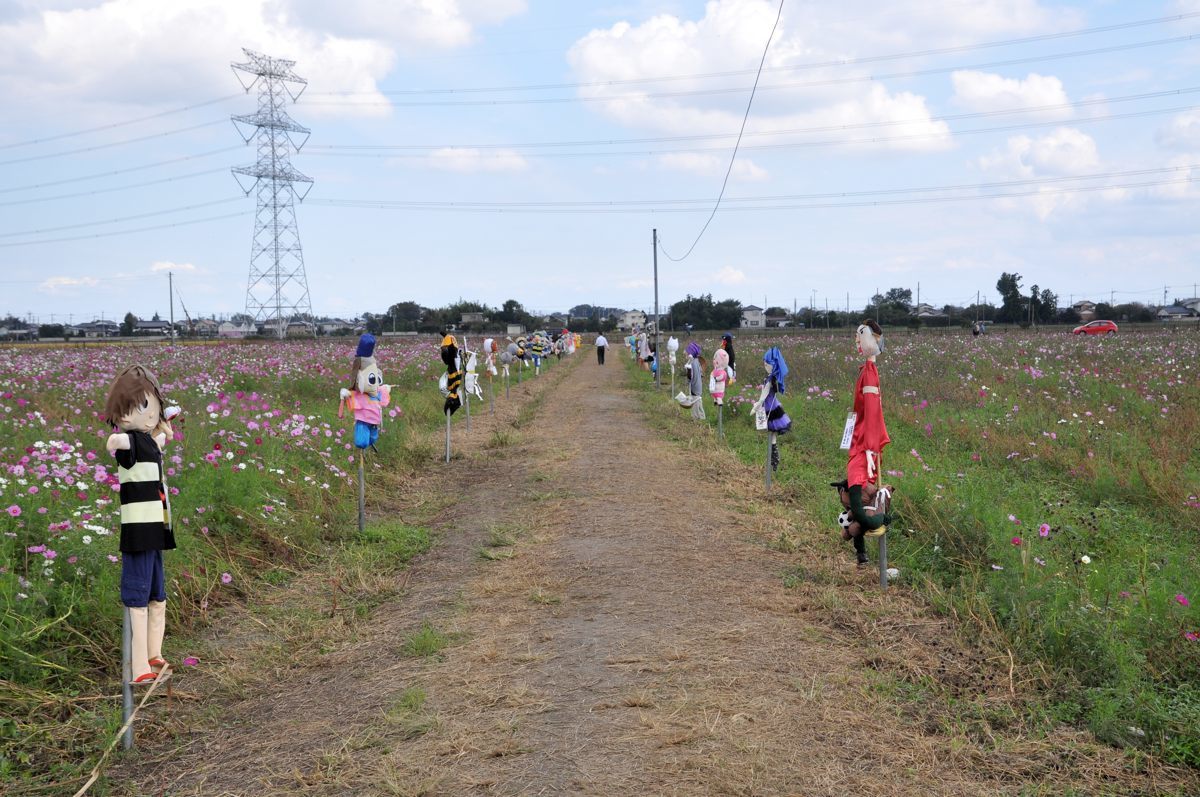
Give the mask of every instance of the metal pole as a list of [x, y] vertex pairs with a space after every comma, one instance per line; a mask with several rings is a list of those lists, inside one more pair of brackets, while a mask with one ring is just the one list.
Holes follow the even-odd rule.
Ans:
[[724, 439], [723, 428], [723, 403], [718, 406], [718, 436], [720, 439]]
[[[131, 682], [132, 678], [131, 659], [132, 634], [131, 629], [130, 613], [128, 607], [123, 607], [122, 656], [122, 686], [123, 708], [123, 724], [128, 723], [133, 711], [134, 705]], [[132, 749], [134, 741], [132, 725], [128, 726], [123, 736], [123, 749], [127, 750]]]
[[173, 308], [174, 303], [173, 300], [174, 296], [173, 287], [173, 272], [169, 271], [168, 273], [169, 281], [169, 289], [170, 299], [169, 303], [170, 309], [170, 338], [173, 342], [175, 336], [174, 313]]
[[[463, 394], [464, 398], [464, 405], [466, 413], [466, 430], [469, 432], [471, 428], [470, 399], [470, 392], [464, 389]], [[466, 375], [464, 373], [464, 388], [465, 388]]]
[[504, 374], [505, 388], [505, 392], [506, 400], [510, 399], [509, 398], [510, 386], [510, 376], [509, 371], [507, 366]]
[[764, 471], [765, 490], [769, 493], [772, 483], [772, 476], [771, 457], [775, 442], [775, 432], [769, 432], [767, 436], [767, 446]]
[[451, 451], [451, 414], [449, 410], [446, 410], [446, 427], [445, 450], [445, 461], [447, 465], [450, 461]]
[[888, 588], [887, 561], [887, 551], [886, 532], [879, 537], [879, 547], [878, 556], [879, 562], [880, 584], [881, 588], [886, 590]]
[[358, 528], [361, 533], [365, 527], [365, 486], [363, 454], [363, 450], [360, 448], [358, 460]]
[[495, 394], [494, 387], [494, 377], [489, 368], [489, 415], [494, 415], [494, 398]]
[[655, 227], [652, 231], [653, 257], [654, 293], [655, 337], [655, 384], [656, 390], [661, 389], [661, 354], [659, 332], [660, 323], [659, 310], [658, 275], [657, 262], [657, 231]]

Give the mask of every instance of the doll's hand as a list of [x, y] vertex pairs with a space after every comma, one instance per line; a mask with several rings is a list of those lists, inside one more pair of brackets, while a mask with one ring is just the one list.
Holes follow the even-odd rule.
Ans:
[[169, 438], [166, 432], [160, 432], [152, 437], [160, 450], [166, 449], [165, 448], [166, 443]]
[[341, 399], [344, 400], [350, 397], [351, 393], [348, 389], [342, 388], [339, 393]]
[[875, 461], [876, 455], [874, 451], [868, 450], [866, 452], [868, 477], [871, 481], [875, 478], [876, 466]]
[[108, 439], [106, 446], [108, 453], [114, 457], [117, 450], [128, 450], [130, 447], [129, 435], [125, 433], [113, 433]]

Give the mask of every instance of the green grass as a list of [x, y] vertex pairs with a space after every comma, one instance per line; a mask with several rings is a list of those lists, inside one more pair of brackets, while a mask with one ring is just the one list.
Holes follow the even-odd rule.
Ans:
[[[1156, 752], [1172, 763], [1200, 766], [1200, 615], [1192, 601], [1200, 600], [1200, 389], [1200, 334], [1156, 330], [1132, 332], [1104, 341], [1074, 338], [1061, 331], [1014, 332], [973, 340], [966, 334], [911, 335], [885, 330], [886, 349], [879, 359], [884, 409], [892, 442], [883, 455], [884, 481], [896, 485], [889, 558], [942, 612], [980, 620], [976, 633], [999, 629], [1000, 643], [1028, 662], [1042, 662], [1053, 672], [1055, 702], [1078, 709], [1060, 713], [1114, 745]], [[826, 525], [835, 540], [840, 506], [828, 483], [844, 476], [845, 454], [838, 447], [859, 363], [848, 330], [775, 337], [791, 368], [783, 403], [793, 421], [793, 431], [780, 438], [783, 466], [775, 478], [774, 500], [795, 502]], [[762, 469], [765, 437], [754, 430], [748, 402], [757, 397], [765, 338], [738, 340], [739, 381], [726, 399], [740, 408], [736, 415], [725, 409], [726, 443], [750, 466]], [[652, 412], [682, 412], [648, 385], [644, 373], [631, 371]], [[682, 445], [711, 445], [717, 419], [710, 405], [707, 420]], [[702, 336], [701, 345], [709, 358], [717, 336]], [[798, 583], [803, 574], [789, 571], [784, 582]], [[786, 552], [786, 539], [770, 545]]]
[[438, 630], [428, 623], [424, 623], [420, 629], [405, 637], [401, 649], [404, 655], [412, 657], [426, 657], [438, 655], [453, 640], [449, 635]]

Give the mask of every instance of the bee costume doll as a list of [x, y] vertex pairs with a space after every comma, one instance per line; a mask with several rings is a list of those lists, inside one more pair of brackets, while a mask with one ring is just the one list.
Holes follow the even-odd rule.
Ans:
[[157, 376], [141, 365], [132, 365], [118, 375], [106, 398], [104, 416], [118, 430], [108, 437], [106, 448], [117, 460], [120, 491], [120, 545], [122, 568], [120, 587], [121, 600], [128, 612], [131, 635], [130, 680], [132, 684], [152, 684], [162, 670], [170, 665], [161, 655], [165, 632], [166, 594], [162, 552], [176, 547], [172, 529], [169, 497], [163, 474], [162, 451], [174, 435], [168, 419], [178, 416], [179, 407], [165, 407]]

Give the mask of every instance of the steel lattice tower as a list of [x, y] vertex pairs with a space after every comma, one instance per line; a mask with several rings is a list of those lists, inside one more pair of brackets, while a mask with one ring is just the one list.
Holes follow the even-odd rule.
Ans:
[[[257, 207], [246, 299], [246, 313], [269, 328], [273, 323], [279, 338], [286, 335], [289, 322], [297, 318], [312, 326], [311, 304], [295, 210], [295, 200], [302, 201], [312, 186], [313, 180], [293, 168], [288, 159], [292, 150], [299, 152], [311, 132], [290, 118], [284, 107], [288, 99], [295, 103], [308, 84], [293, 71], [294, 61], [272, 58], [243, 48], [248, 61], [230, 64], [247, 94], [256, 84], [259, 89], [258, 111], [253, 114], [232, 116], [235, 127], [246, 143], [257, 138], [257, 162], [251, 166], [233, 167], [233, 175], [245, 193], [257, 192]], [[303, 194], [297, 191], [295, 183], [306, 184]], [[254, 77], [248, 84], [239, 72]]]

